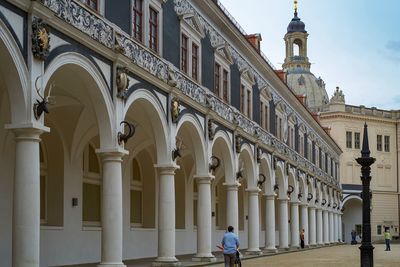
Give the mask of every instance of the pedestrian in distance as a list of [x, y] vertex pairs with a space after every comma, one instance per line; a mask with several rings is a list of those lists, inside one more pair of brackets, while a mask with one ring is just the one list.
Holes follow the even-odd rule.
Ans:
[[390, 232], [389, 227], [386, 227], [385, 229], [384, 236], [386, 247], [385, 251], [389, 251], [391, 250], [390, 245], [391, 236]]
[[351, 232], [351, 245], [353, 245], [357, 244], [356, 237], [356, 231], [353, 229]]
[[238, 237], [234, 232], [234, 227], [232, 226], [228, 226], [228, 228], [223, 237], [221, 244], [223, 248], [225, 267], [233, 267], [235, 263], [237, 251], [239, 248], [239, 241]]
[[305, 231], [306, 230], [302, 229], [300, 235], [300, 245], [303, 250], [304, 248], [305, 244], [304, 246]]

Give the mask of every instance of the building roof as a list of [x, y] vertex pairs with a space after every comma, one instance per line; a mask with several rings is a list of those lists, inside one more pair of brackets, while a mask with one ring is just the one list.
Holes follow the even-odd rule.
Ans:
[[307, 32], [305, 29], [305, 25], [297, 15], [297, 9], [294, 14], [294, 16], [289, 24], [287, 28], [287, 32], [289, 33], [294, 32], [302, 32], [306, 33]]

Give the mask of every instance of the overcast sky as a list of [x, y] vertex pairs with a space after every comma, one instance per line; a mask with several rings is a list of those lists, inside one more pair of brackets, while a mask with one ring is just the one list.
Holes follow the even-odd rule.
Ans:
[[[383, 109], [400, 109], [400, 0], [298, 0], [298, 15], [305, 24], [308, 34], [308, 56], [311, 63], [311, 70], [317, 78], [321, 76], [326, 83], [326, 88], [330, 98], [337, 85], [345, 93], [346, 104], [372, 106]], [[288, 24], [293, 16], [293, 0], [220, 0], [226, 8], [247, 33], [262, 33], [262, 50], [276, 67], [280, 69], [285, 56], [285, 46], [283, 38]]]

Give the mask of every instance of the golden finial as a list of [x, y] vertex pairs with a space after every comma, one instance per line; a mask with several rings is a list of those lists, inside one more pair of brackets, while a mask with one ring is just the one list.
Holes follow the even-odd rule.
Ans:
[[296, 16], [297, 16], [298, 2], [297, 0], [294, 0], [294, 11]]

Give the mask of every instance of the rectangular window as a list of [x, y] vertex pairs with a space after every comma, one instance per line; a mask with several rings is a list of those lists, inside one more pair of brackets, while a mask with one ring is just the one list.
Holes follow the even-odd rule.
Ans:
[[382, 135], [377, 135], [377, 151], [382, 151]]
[[279, 118], [279, 137], [282, 141], [283, 137], [282, 139], [283, 136], [282, 135], [282, 128], [283, 128], [282, 124], [282, 120], [283, 119]]
[[192, 43], [192, 78], [197, 81], [198, 81], [198, 63], [199, 51], [199, 47], [194, 43]]
[[264, 114], [265, 118], [265, 125], [264, 129], [268, 131], [269, 131], [269, 110], [267, 105], [265, 105], [265, 116]]
[[245, 87], [242, 83], [241, 85], [240, 92], [240, 110], [243, 114], [244, 112], [244, 98], [245, 96], [244, 95]]
[[390, 137], [388, 136], [384, 136], [384, 150], [385, 152], [389, 152], [390, 150]]
[[275, 128], [275, 135], [278, 139], [278, 131], [279, 133], [278, 128], [278, 117], [279, 116], [275, 115], [275, 124], [274, 122]]
[[377, 235], [382, 235], [382, 225], [377, 225]]
[[157, 11], [150, 7], [149, 9], [150, 13], [149, 24], [149, 47], [156, 52], [158, 52], [158, 13]]
[[354, 148], [356, 149], [360, 149], [360, 134], [359, 132], [355, 132], [354, 135]]
[[352, 132], [346, 131], [346, 148], [352, 148]]
[[142, 42], [143, 22], [142, 17], [143, 19], [142, 2], [144, 0], [134, 0], [133, 3], [133, 15], [132, 19], [133, 27], [133, 37], [141, 42]]
[[131, 190], [130, 199], [131, 200], [130, 205], [130, 222], [134, 224], [140, 225], [143, 223], [142, 216], [143, 213], [142, 208], [142, 191], [135, 190]]
[[93, 9], [97, 11], [98, 9], [98, 1], [96, 0], [80, 0], [80, 2], [81, 2]]
[[265, 129], [264, 118], [264, 107], [263, 102], [260, 102], [260, 126]]
[[182, 34], [181, 39], [181, 70], [185, 73], [187, 73], [188, 63], [188, 38], [186, 35]]
[[220, 72], [221, 66], [217, 63], [215, 63], [214, 70], [214, 92], [219, 98], [220, 94]]
[[357, 236], [360, 236], [362, 233], [362, 225], [361, 224], [357, 224], [356, 226], [355, 224], [355, 228]]
[[247, 115], [246, 113], [247, 117], [251, 118], [251, 91], [249, 90], [247, 90]]
[[228, 71], [224, 69], [223, 70], [223, 79], [222, 83], [223, 87], [223, 100], [227, 102], [229, 102], [228, 99]]

